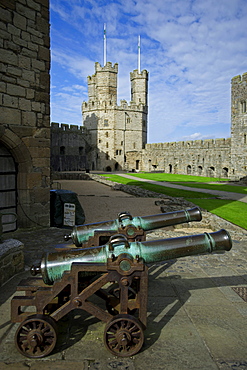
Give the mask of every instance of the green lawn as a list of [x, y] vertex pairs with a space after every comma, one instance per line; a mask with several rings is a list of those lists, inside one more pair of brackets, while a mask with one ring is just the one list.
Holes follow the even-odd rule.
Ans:
[[[137, 177], [142, 178], [150, 179], [156, 181], [161, 181], [178, 182], [176, 181], [183, 182], [185, 181], [190, 182], [215, 182], [222, 181], [222, 179], [218, 178], [206, 177], [187, 175], [172, 174], [162, 173], [129, 173], [129, 175]], [[227, 179], [223, 181], [228, 181]]]
[[[234, 192], [243, 194], [247, 194], [247, 186], [235, 186], [230, 184], [226, 184], [223, 182], [219, 183], [220, 179], [205, 177], [194, 176], [186, 175], [168, 174], [162, 173], [138, 173], [133, 175], [138, 178], [150, 179], [156, 181], [166, 181], [177, 184], [190, 187], [206, 189], [214, 190], [218, 190], [230, 192]], [[216, 182], [212, 185], [211, 182]]]
[[[149, 174], [133, 174], [137, 179], [136, 181], [122, 177], [121, 175], [114, 175], [112, 174], [102, 175], [111, 181], [134, 186], [138, 186], [144, 189], [152, 191], [174, 197], [181, 197], [192, 202], [196, 205], [245, 229], [247, 229], [247, 203], [243, 203], [239, 201], [212, 199], [209, 194], [184, 190], [176, 189], [138, 181], [138, 177], [150, 179], [156, 181], [168, 181], [173, 183], [177, 181], [183, 185], [192, 186], [192, 183], [188, 184], [184, 183], [184, 181], [188, 182], [188, 177], [192, 181], [198, 181], [193, 187], [231, 191], [246, 194], [246, 187], [229, 185], [225, 185], [224, 189], [218, 186], [223, 184], [208, 184], [197, 179], [199, 177], [182, 175], [162, 174]], [[183, 183], [181, 180], [182, 176], [184, 179]], [[205, 178], [199, 178], [201, 179], [205, 182]], [[167, 180], [167, 175], [169, 175], [169, 180]], [[212, 180], [210, 177], [210, 183]]]

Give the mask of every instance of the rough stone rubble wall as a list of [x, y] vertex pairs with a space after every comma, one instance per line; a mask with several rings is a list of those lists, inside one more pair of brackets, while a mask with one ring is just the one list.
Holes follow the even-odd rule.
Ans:
[[22, 227], [32, 226], [36, 224], [49, 225], [50, 156], [50, 79], [49, 75], [50, 65], [49, 11], [49, 0], [1, 0], [0, 7], [0, 56], [1, 78], [0, 86], [1, 92], [0, 123], [0, 144], [5, 146], [11, 153], [18, 167], [17, 181], [18, 201], [18, 224]]
[[231, 129], [231, 157], [232, 167], [235, 173], [241, 177], [246, 176], [247, 172], [247, 73], [245, 73], [241, 76], [237, 76], [232, 79], [231, 98], [231, 120], [232, 124]]
[[230, 164], [230, 155], [231, 139], [213, 139], [211, 140], [203, 140], [179, 142], [147, 144], [144, 150], [137, 152], [131, 152], [127, 153], [127, 160], [130, 170], [136, 169], [136, 161], [140, 161], [140, 170], [145, 171], [164, 171], [167, 173], [172, 173], [189, 174], [216, 177], [228, 177], [231, 171]]

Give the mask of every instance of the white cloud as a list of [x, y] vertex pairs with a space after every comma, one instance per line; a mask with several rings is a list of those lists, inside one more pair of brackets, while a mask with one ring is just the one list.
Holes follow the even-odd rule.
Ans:
[[[247, 53], [247, 0], [222, 0], [217, 2], [212, 0], [189, 1], [179, 0], [118, 0], [107, 1], [101, 0], [79, 1], [51, 0], [52, 18], [52, 55], [53, 73], [52, 82], [54, 86], [52, 94], [52, 112], [65, 117], [77, 120], [81, 119], [81, 102], [87, 99], [87, 85], [86, 76], [94, 74], [94, 65], [95, 61], [103, 62], [103, 24], [107, 22], [107, 60], [119, 63], [118, 85], [119, 99], [130, 100], [130, 88], [129, 73], [137, 67], [137, 35], [142, 34], [142, 45], [141, 68], [149, 70], [149, 140], [153, 142], [173, 139], [197, 135], [214, 137], [217, 133], [222, 138], [230, 124], [230, 86], [231, 78], [247, 71], [246, 57]], [[69, 110], [65, 103], [71, 104], [73, 108]]]

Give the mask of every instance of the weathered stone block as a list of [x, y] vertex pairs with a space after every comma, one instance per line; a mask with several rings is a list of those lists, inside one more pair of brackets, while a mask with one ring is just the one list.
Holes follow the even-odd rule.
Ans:
[[30, 189], [37, 188], [35, 187], [40, 187], [41, 179], [41, 173], [35, 172], [31, 173], [30, 172], [27, 176], [27, 188]]
[[[5, 7], [8, 9], [5, 9], [1, 7], [1, 20], [7, 23], [12, 23], [12, 16], [11, 12], [8, 8], [8, 6]], [[6, 0], [4, 1], [7, 2]]]
[[35, 71], [35, 69], [39, 71], [43, 71], [47, 70], [45, 68], [45, 63], [42, 61], [36, 59], [32, 59], [32, 67]]
[[6, 91], [6, 83], [1, 81], [0, 84], [0, 92], [1, 92], [5, 93]]
[[27, 57], [22, 55], [19, 55], [18, 58], [18, 65], [19, 67], [27, 70], [31, 70], [31, 63], [30, 58]]
[[41, 103], [37, 102], [32, 102], [32, 110], [35, 111], [40, 112], [41, 110]]
[[19, 98], [8, 95], [4, 94], [3, 97], [3, 105], [7, 107], [9, 107], [18, 108], [18, 99]]
[[34, 98], [35, 94], [35, 90], [33, 89], [27, 88], [26, 91], [26, 98], [32, 100]]
[[34, 21], [35, 21], [36, 12], [33, 10], [19, 3], [16, 3], [16, 10], [19, 14], [24, 16], [25, 17]]
[[21, 76], [22, 74], [22, 70], [19, 68], [11, 66], [8, 66], [7, 71], [8, 74], [10, 75], [17, 76]]
[[2, 62], [8, 64], [17, 65], [17, 62], [18, 58], [16, 54], [13, 51], [2, 49], [0, 51], [0, 62]]
[[23, 16], [17, 13], [14, 13], [13, 22], [14, 26], [15, 26], [21, 29], [22, 30], [26, 30], [27, 24], [26, 17]]
[[41, 9], [41, 8], [40, 4], [36, 1], [31, 0], [27, 0], [27, 6], [30, 7], [30, 8], [35, 10], [39, 12]]
[[21, 114], [20, 110], [12, 108], [4, 107], [0, 107], [0, 123], [3, 124], [13, 124], [13, 123], [17, 124], [17, 125], [21, 123]]
[[10, 95], [22, 97], [25, 97], [26, 93], [25, 88], [21, 87], [22, 86], [17, 86], [13, 84], [8, 83], [7, 86], [7, 93]]
[[50, 59], [50, 52], [49, 48], [43, 46], [39, 46], [39, 48], [38, 55], [39, 59], [49, 61]]
[[19, 107], [22, 111], [23, 110], [31, 111], [31, 101], [27, 99], [21, 98], [19, 98]]
[[36, 114], [33, 112], [22, 112], [21, 116], [22, 118], [22, 124], [25, 126], [35, 126], [36, 124]]

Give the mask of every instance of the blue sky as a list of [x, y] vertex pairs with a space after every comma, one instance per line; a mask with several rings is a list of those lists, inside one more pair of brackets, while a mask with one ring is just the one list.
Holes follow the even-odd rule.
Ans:
[[148, 143], [230, 137], [230, 86], [232, 77], [247, 72], [247, 0], [92, 0], [50, 0], [51, 16], [51, 120], [55, 122], [82, 125], [81, 103], [88, 100], [87, 89], [87, 75], [93, 75], [95, 62], [103, 63], [103, 28], [105, 22], [107, 27], [107, 61], [119, 64], [118, 83], [118, 103], [122, 98], [130, 102], [130, 86], [129, 73], [138, 67], [137, 56], [138, 35], [141, 35], [141, 69], [149, 70], [149, 118]]

